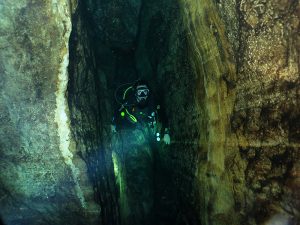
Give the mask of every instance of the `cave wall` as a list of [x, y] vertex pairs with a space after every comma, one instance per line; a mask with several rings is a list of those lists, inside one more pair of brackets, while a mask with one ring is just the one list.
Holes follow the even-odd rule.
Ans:
[[[103, 224], [113, 224], [117, 225], [119, 222], [119, 213], [113, 166], [109, 139], [110, 129], [110, 106], [107, 91], [107, 86], [105, 77], [101, 76], [101, 71], [98, 65], [99, 61], [95, 55], [97, 43], [93, 38], [93, 28], [88, 22], [86, 18], [86, 13], [90, 13], [83, 7], [83, 2], [79, 2], [77, 9], [72, 18], [73, 26], [70, 41], [70, 58], [69, 73], [68, 96], [70, 112], [71, 128], [72, 136], [75, 140], [74, 144], [77, 152], [77, 158], [84, 162], [87, 168], [88, 176], [84, 182], [88, 183], [92, 182], [92, 188], [84, 190], [90, 201], [89, 211], [96, 217], [99, 217], [98, 223]], [[81, 169], [86, 170], [83, 166]]]
[[167, 1], [160, 2], [154, 1], [146, 4], [143, 22], [136, 57], [138, 71], [156, 84], [157, 90], [163, 98], [170, 123], [172, 142], [169, 149], [164, 149], [165, 165], [172, 175], [172, 185], [176, 189], [177, 209], [182, 220], [187, 224], [266, 224], [274, 222], [274, 218], [283, 221], [299, 221], [299, 191], [295, 191], [299, 186], [299, 58], [299, 1], [200, 1], [179, 1], [173, 4]]
[[238, 74], [236, 84], [236, 90], [237, 94], [231, 121], [232, 129], [236, 136], [240, 153], [246, 164], [245, 172], [246, 192], [247, 203], [241, 204], [241, 212], [248, 214], [252, 211], [252, 215], [248, 218], [247, 223], [261, 224], [269, 220], [279, 215], [286, 220], [290, 217], [299, 224], [299, 205], [300, 201], [299, 190], [299, 152], [299, 95], [299, 15], [300, 5], [299, 1], [240, 1], [237, 6], [238, 14], [241, 21], [240, 28], [240, 47], [237, 56]]
[[113, 0], [106, 0], [102, 1], [96, 0], [87, 0], [84, 4], [87, 10], [88, 15], [91, 19], [94, 26], [94, 31], [96, 34], [99, 42], [102, 42], [106, 47], [115, 48], [126, 49], [133, 48], [135, 44], [137, 35], [139, 31], [140, 19], [139, 21], [140, 12], [143, 2], [142, 0], [127, 0], [123, 1]]
[[157, 94], [163, 96], [162, 101], [169, 119], [171, 131], [171, 147], [160, 149], [161, 166], [171, 175], [172, 181], [165, 186], [165, 190], [176, 193], [167, 193], [168, 197], [174, 199], [168, 204], [162, 201], [161, 205], [167, 212], [175, 214], [173, 218], [173, 223], [196, 224], [219, 224], [227, 214], [228, 219], [225, 224], [234, 223], [228, 216], [233, 213], [234, 200], [230, 184], [230, 176], [225, 169], [225, 158], [234, 152], [234, 148], [227, 149], [225, 144], [228, 140], [230, 117], [233, 107], [235, 92], [231, 86], [235, 79], [236, 71], [233, 51], [229, 41], [227, 40], [223, 21], [216, 13], [216, 6], [211, 1], [179, 1], [172, 5], [167, 1], [161, 3], [155, 2], [148, 3], [147, 12], [144, 21], [145, 25], [141, 32], [139, 46], [136, 57], [139, 71], [154, 82]]
[[137, 79], [138, 75], [136, 69], [135, 60], [134, 56], [141, 25], [140, 23], [141, 11], [143, 7], [143, 0], [127, 0], [123, 1], [113, 0], [107, 0], [103, 1], [97, 0], [88, 0], [81, 5], [86, 9], [85, 17], [92, 28], [91, 33], [93, 37], [95, 54], [99, 77], [106, 80], [107, 84], [107, 95], [112, 99], [114, 90], [121, 84]]
[[87, 180], [86, 168], [83, 160], [76, 155], [77, 151], [74, 140], [71, 134], [68, 105], [66, 93], [68, 79], [69, 47], [69, 40], [71, 29], [71, 13], [75, 10], [76, 4], [71, 1], [44, 1], [40, 2], [28, 0], [20, 1], [1, 1], [0, 6], [1, 21], [0, 32], [0, 66], [1, 86], [0, 109], [1, 113], [0, 148], [0, 214], [5, 224], [84, 224], [85, 216], [89, 217], [91, 222], [95, 220], [94, 208], [90, 208], [92, 186]]

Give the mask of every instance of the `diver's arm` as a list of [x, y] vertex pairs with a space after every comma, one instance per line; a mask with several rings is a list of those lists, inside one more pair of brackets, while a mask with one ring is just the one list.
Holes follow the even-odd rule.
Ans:
[[124, 110], [126, 110], [126, 107], [132, 105], [133, 105], [133, 100], [132, 100], [134, 95], [133, 90], [134, 92], [133, 86], [130, 86], [123, 90], [121, 97], [120, 95], [118, 99], [117, 100], [117, 96], [115, 96], [118, 104], [114, 111], [114, 112], [111, 123], [111, 132], [114, 133], [118, 131], [122, 122], [122, 120], [125, 115]]

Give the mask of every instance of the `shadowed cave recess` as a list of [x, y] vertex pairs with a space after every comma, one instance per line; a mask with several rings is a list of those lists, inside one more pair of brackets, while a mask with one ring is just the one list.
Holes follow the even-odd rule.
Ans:
[[[4, 225], [242, 225], [300, 225], [300, 111], [299, 60], [300, 40], [299, 25], [300, 5], [299, 0], [227, 0], [116, 0], [54, 1], [13, 0], [0, 2], [0, 14], [3, 18], [0, 22], [0, 111], [0, 214]], [[114, 111], [120, 107], [116, 100], [116, 89], [140, 79], [147, 80], [153, 96], [161, 107], [170, 131], [171, 142], [168, 146], [161, 141], [152, 146], [145, 139], [134, 140], [134, 136], [111, 132], [111, 127]]]

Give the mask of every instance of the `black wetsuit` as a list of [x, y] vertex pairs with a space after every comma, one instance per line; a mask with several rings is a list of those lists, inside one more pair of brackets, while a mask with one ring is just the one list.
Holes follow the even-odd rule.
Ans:
[[116, 127], [117, 131], [124, 129], [132, 129], [149, 128], [153, 130], [153, 132], [157, 132], [157, 123], [160, 122], [159, 114], [159, 110], [160, 106], [155, 103], [152, 95], [150, 95], [145, 103], [141, 105], [136, 100], [134, 90], [130, 89], [126, 95], [126, 97], [123, 101], [123, 106], [121, 105], [116, 109], [114, 114], [113, 123]]

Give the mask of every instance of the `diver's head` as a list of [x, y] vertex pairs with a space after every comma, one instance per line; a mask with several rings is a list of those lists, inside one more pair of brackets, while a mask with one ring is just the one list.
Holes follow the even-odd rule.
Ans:
[[135, 91], [135, 95], [137, 103], [142, 105], [146, 103], [148, 99], [150, 92], [150, 91], [147, 84], [145, 83], [147, 82], [139, 82], [136, 86]]

